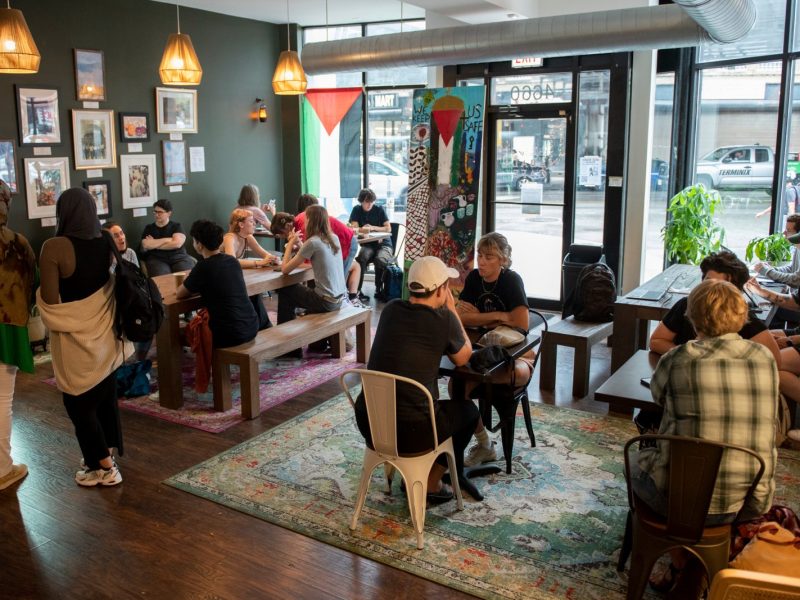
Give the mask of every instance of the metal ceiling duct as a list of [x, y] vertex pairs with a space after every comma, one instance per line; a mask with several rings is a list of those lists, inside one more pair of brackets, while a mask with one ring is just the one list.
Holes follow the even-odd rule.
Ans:
[[[434, 66], [499, 61], [529, 55], [550, 57], [695, 46], [706, 40], [732, 41], [748, 32], [755, 21], [755, 9], [751, 0], [674, 0], [681, 4], [605, 11], [401, 33], [307, 44], [302, 51], [303, 66], [308, 73], [317, 74], [410, 66]], [[703, 27], [709, 27], [710, 36]]]

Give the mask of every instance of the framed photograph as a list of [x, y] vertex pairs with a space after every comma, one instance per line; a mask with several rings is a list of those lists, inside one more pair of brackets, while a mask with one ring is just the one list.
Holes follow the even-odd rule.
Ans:
[[97, 208], [97, 213], [98, 217], [107, 217], [111, 216], [110, 184], [110, 180], [92, 180], [90, 181], [83, 181], [82, 186], [91, 194], [95, 201]]
[[169, 186], [188, 184], [188, 169], [187, 160], [186, 141], [162, 141], [163, 157], [163, 173], [164, 185]]
[[100, 110], [72, 109], [73, 138], [75, 165], [76, 170], [115, 168], [116, 164], [115, 128], [113, 110]]
[[156, 94], [157, 133], [197, 133], [197, 91], [156, 87]]
[[104, 53], [98, 50], [74, 49], [74, 54], [76, 89], [77, 100], [92, 101], [106, 100], [106, 93], [104, 81]]
[[61, 144], [58, 93], [58, 88], [49, 86], [42, 86], [30, 87], [19, 85], [15, 85], [17, 103], [20, 145], [25, 146]]
[[120, 140], [123, 142], [144, 142], [150, 140], [150, 136], [149, 113], [118, 112], [119, 120]]
[[13, 140], [4, 139], [0, 139], [0, 178], [7, 183], [10, 188], [12, 193], [17, 193], [18, 191], [14, 144]]
[[132, 154], [134, 155], [121, 155], [120, 160], [123, 208], [128, 209], [145, 207], [149, 208], [157, 199], [156, 162], [156, 155], [152, 154], [148, 155]]
[[26, 185], [26, 194], [29, 219], [56, 217], [56, 202], [61, 193], [70, 187], [69, 174], [69, 163], [67, 157], [35, 157], [24, 159], [24, 165]]

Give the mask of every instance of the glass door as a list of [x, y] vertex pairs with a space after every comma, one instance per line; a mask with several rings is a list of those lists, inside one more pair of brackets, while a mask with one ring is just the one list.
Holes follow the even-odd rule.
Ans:
[[521, 275], [528, 296], [544, 307], [560, 302], [561, 266], [564, 253], [565, 223], [571, 217], [565, 215], [565, 196], [567, 172], [572, 162], [567, 155], [568, 119], [566, 111], [558, 111], [559, 116], [530, 118], [497, 114], [492, 117], [492, 133], [494, 153], [492, 169], [493, 179], [488, 194], [490, 210], [490, 229], [506, 236], [513, 249], [513, 269]]

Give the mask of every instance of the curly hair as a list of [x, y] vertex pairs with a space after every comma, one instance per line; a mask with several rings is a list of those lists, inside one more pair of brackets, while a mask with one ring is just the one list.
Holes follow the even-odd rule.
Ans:
[[285, 212], [279, 212], [274, 215], [270, 225], [270, 231], [275, 235], [285, 235], [287, 228], [294, 226], [294, 216]]
[[728, 276], [730, 282], [736, 286], [741, 291], [750, 277], [748, 267], [733, 252], [727, 251], [720, 251], [706, 256], [700, 264], [701, 271], [704, 279], [709, 271], [714, 271]]
[[739, 289], [730, 282], [718, 280], [704, 280], [689, 293], [686, 315], [697, 333], [707, 337], [717, 337], [727, 333], [738, 333], [748, 320], [748, 307]]

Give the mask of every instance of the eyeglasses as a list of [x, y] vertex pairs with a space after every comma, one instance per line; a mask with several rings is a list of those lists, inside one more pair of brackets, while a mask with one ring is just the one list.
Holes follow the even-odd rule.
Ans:
[[167, 212], [167, 211], [160, 209], [154, 209], [154, 211], [153, 212], [158, 215], [161, 214], [166, 214]]

